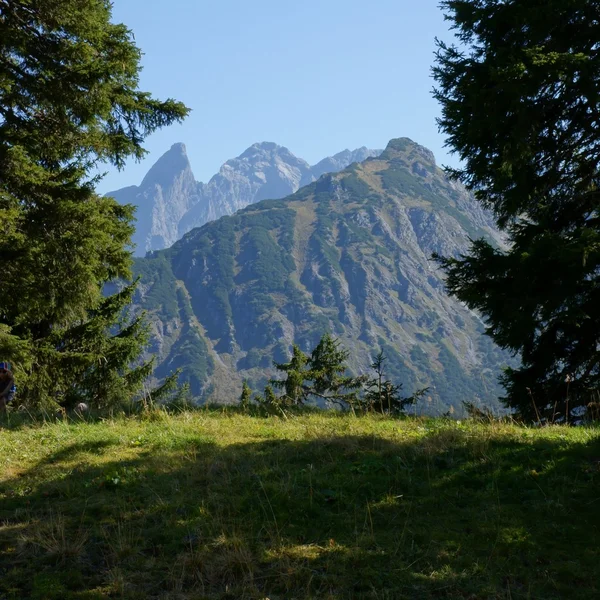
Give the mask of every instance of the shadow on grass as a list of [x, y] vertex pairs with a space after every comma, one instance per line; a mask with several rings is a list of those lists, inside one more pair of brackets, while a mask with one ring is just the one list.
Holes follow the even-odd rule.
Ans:
[[[0, 514], [6, 525], [0, 531], [0, 598], [281, 598], [598, 598], [600, 566], [598, 559], [600, 454], [598, 439], [580, 445], [557, 437], [544, 439], [485, 438], [454, 427], [431, 432], [422, 438], [397, 442], [374, 437], [343, 436], [300, 441], [273, 440], [222, 447], [199, 439], [168, 450], [144, 446], [134, 458], [86, 464], [85, 455], [105, 452], [106, 445], [74, 446], [61, 450], [19, 477], [4, 483], [0, 491]], [[80, 464], [72, 467], [74, 452]]]

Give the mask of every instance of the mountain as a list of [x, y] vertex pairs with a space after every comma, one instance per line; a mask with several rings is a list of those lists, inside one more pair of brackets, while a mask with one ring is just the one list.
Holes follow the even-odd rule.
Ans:
[[507, 357], [483, 334], [484, 326], [479, 317], [445, 294], [442, 275], [430, 258], [433, 252], [456, 256], [467, 249], [470, 238], [484, 237], [501, 246], [502, 240], [490, 217], [460, 184], [450, 181], [436, 165], [432, 153], [406, 138], [392, 140], [382, 155], [351, 166], [336, 174], [328, 174], [284, 199], [263, 201], [189, 232], [171, 248], [136, 261], [136, 270], [142, 277], [137, 303], [154, 317], [153, 351], [159, 358], [158, 376], [162, 377], [178, 367], [196, 397], [223, 402], [236, 400], [244, 378], [258, 391], [273, 373], [272, 362], [287, 360], [293, 341], [309, 352], [326, 330], [339, 337], [351, 354], [350, 363], [354, 373], [366, 372], [379, 347], [388, 355], [388, 373], [395, 382], [402, 382], [409, 393], [425, 385], [431, 387], [424, 408], [430, 412], [460, 411], [464, 400], [493, 406], [498, 395], [497, 375]]
[[171, 246], [179, 238], [178, 227], [181, 220], [200, 199], [198, 185], [194, 177], [186, 152], [185, 144], [176, 144], [158, 160], [145, 177], [139, 187], [132, 186], [107, 194], [123, 204], [130, 203], [137, 206], [136, 217], [136, 231], [133, 237], [133, 242], [142, 255], [148, 250], [160, 249]]
[[369, 157], [379, 155], [381, 151], [362, 148], [352, 151], [346, 150], [323, 160], [312, 167], [305, 161], [297, 157], [286, 148], [270, 142], [254, 144], [238, 157], [227, 161], [220, 170], [207, 184], [196, 182], [183, 144], [176, 144], [158, 160], [146, 176], [140, 186], [131, 186], [106, 194], [115, 198], [121, 203], [134, 204], [137, 208], [136, 232], [133, 239], [136, 249], [136, 255], [143, 256], [149, 251], [159, 250], [170, 246], [187, 232], [219, 217], [232, 214], [238, 210], [261, 200], [282, 198], [295, 192], [301, 187], [314, 181], [326, 172], [338, 172], [354, 162], [359, 162]]

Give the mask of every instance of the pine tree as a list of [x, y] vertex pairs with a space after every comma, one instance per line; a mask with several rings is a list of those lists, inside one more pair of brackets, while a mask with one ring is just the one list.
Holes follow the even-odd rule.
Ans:
[[[64, 330], [58, 329], [50, 335], [51, 349], [60, 348], [60, 352], [50, 352], [49, 357], [55, 356], [56, 361], [52, 366], [55, 377], [54, 385], [61, 394], [63, 405], [72, 406], [84, 401], [97, 408], [106, 408], [129, 400], [141, 387], [152, 371], [153, 361], [148, 361], [134, 365], [140, 354], [140, 349], [147, 345], [149, 334], [149, 328], [142, 313], [130, 319], [127, 309], [135, 290], [135, 284], [131, 284], [120, 291], [103, 299], [98, 308], [88, 312], [88, 319], [81, 324]], [[34, 380], [28, 382], [31, 396], [38, 390], [48, 388]]]
[[297, 345], [293, 345], [292, 356], [289, 363], [274, 363], [275, 368], [285, 374], [286, 378], [283, 380], [270, 380], [269, 384], [276, 388], [284, 391], [283, 399], [283, 403], [294, 406], [302, 405], [306, 401], [309, 391], [305, 381], [310, 378], [310, 372], [307, 366], [309, 361], [308, 356], [302, 352]]
[[369, 380], [366, 386], [365, 401], [368, 408], [372, 410], [376, 407], [379, 412], [383, 413], [387, 408], [391, 413], [391, 405], [384, 404], [384, 365], [386, 358], [383, 349], [381, 349], [375, 358], [373, 363], [371, 364], [371, 368], [375, 371], [376, 377]]
[[310, 393], [325, 401], [344, 406], [352, 405], [356, 402], [358, 391], [365, 381], [365, 377], [354, 377], [346, 374], [348, 370], [347, 361], [350, 353], [341, 347], [341, 343], [329, 334], [325, 334], [311, 354], [310, 361], [310, 378], [312, 382]]
[[267, 385], [265, 389], [263, 398], [262, 403], [268, 407], [279, 406], [280, 402], [273, 389], [271, 385]]
[[345, 374], [348, 369], [346, 362], [350, 354], [341, 347], [340, 341], [335, 339], [329, 334], [325, 334], [311, 353], [310, 357], [303, 353], [297, 345], [293, 345], [293, 353], [289, 363], [275, 363], [275, 367], [286, 374], [286, 378], [282, 380], [271, 380], [270, 385], [285, 391], [279, 401], [290, 406], [303, 406], [309, 398], [313, 397], [319, 400], [344, 406], [350, 405], [356, 401], [359, 388], [365, 382], [365, 377], [353, 377]]
[[95, 194], [97, 168], [108, 161], [121, 169], [128, 157], [142, 158], [144, 137], [160, 127], [182, 119], [188, 110], [175, 100], [159, 101], [138, 89], [141, 53], [134, 43], [132, 33], [123, 25], [111, 23], [110, 0], [0, 0], [0, 210], [3, 220], [3, 233], [0, 237], [0, 258], [3, 268], [0, 289], [0, 355], [12, 357], [14, 352], [22, 399], [40, 403], [56, 400], [57, 394], [90, 394], [98, 406], [122, 395], [130, 395], [150, 370], [149, 364], [129, 369], [141, 352], [146, 330], [139, 317], [125, 323], [122, 318], [125, 302], [131, 299], [131, 288], [109, 300], [102, 297], [105, 283], [130, 277], [133, 208]]
[[568, 416], [568, 408], [586, 405], [598, 392], [600, 385], [600, 135], [598, 106], [600, 97], [599, 0], [447, 0], [442, 3], [461, 43], [460, 48], [440, 43], [434, 73], [438, 86], [435, 94], [442, 105], [441, 129], [448, 135], [448, 145], [457, 152], [464, 166], [450, 173], [468, 186], [484, 205], [492, 209], [507, 238], [509, 250], [497, 248], [482, 240], [475, 240], [468, 255], [458, 258], [438, 257], [448, 275], [448, 291], [484, 315], [489, 333], [498, 344], [522, 356], [522, 367], [508, 370], [502, 379], [507, 391], [506, 404], [528, 419]]

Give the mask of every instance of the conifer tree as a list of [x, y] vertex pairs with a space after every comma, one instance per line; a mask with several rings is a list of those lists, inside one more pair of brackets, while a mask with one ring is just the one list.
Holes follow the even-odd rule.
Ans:
[[600, 83], [600, 0], [445, 0], [442, 4], [460, 42], [460, 47], [440, 43], [434, 73], [438, 86], [435, 95], [442, 105], [441, 129], [447, 134], [447, 142], [464, 163], [450, 173], [474, 191], [477, 198], [495, 213], [499, 226], [505, 230], [509, 250], [499, 249], [482, 240], [475, 240], [467, 256], [439, 258], [448, 275], [448, 290], [472, 309], [479, 310], [487, 321], [487, 331], [499, 345], [521, 355], [522, 367], [507, 371], [503, 381], [507, 391], [506, 404], [528, 419], [560, 416], [569, 419], [569, 408], [586, 405], [600, 389], [600, 138], [599, 115]]
[[262, 403], [268, 407], [274, 406], [278, 406], [280, 403], [271, 385], [267, 385], [265, 389], [263, 398]]
[[344, 405], [351, 405], [356, 402], [359, 390], [365, 381], [366, 377], [355, 377], [346, 374], [348, 370], [347, 361], [350, 353], [341, 347], [341, 343], [329, 334], [325, 334], [311, 354], [310, 363], [310, 377], [312, 381], [310, 393], [328, 402]]
[[112, 23], [110, 0], [0, 0], [0, 212], [4, 221], [0, 247], [3, 280], [0, 286], [0, 355], [15, 358], [21, 397], [40, 403], [55, 400], [57, 394], [90, 394], [100, 405], [117, 396], [130, 394], [149, 372], [149, 364], [130, 370], [147, 336], [141, 320], [122, 321], [123, 309], [131, 297], [131, 287], [106, 300], [102, 293], [106, 282], [130, 277], [133, 208], [95, 194], [96, 170], [107, 162], [122, 168], [127, 157], [141, 158], [145, 152], [142, 145], [144, 138], [156, 129], [182, 119], [188, 109], [173, 100], [159, 101], [138, 89], [141, 53], [126, 26]]
[[273, 363], [276, 369], [285, 373], [286, 378], [283, 380], [270, 380], [269, 384], [276, 388], [284, 391], [283, 397], [284, 403], [294, 406], [302, 405], [306, 401], [309, 391], [306, 381], [310, 378], [310, 371], [307, 366], [309, 362], [309, 357], [301, 351], [297, 345], [293, 345], [292, 356], [289, 363]]
[[346, 362], [350, 354], [341, 347], [340, 341], [335, 339], [329, 334], [325, 334], [311, 353], [310, 357], [303, 353], [297, 345], [293, 345], [293, 352], [289, 363], [275, 363], [275, 367], [286, 374], [286, 378], [282, 380], [271, 380], [269, 384], [285, 392], [279, 401], [292, 406], [304, 405], [311, 396], [324, 401], [346, 406], [356, 401], [359, 388], [365, 382], [365, 377], [353, 377], [345, 374], [348, 369]]

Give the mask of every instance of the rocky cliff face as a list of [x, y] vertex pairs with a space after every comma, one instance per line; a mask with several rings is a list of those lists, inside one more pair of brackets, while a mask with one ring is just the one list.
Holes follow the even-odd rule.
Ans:
[[200, 199], [198, 186], [188, 160], [184, 144], [176, 144], [158, 160], [145, 177], [140, 186], [132, 186], [107, 194], [123, 204], [128, 203], [136, 205], [136, 230], [133, 241], [137, 249], [136, 255], [142, 255], [149, 251], [158, 250], [170, 246], [179, 239], [179, 224], [182, 218]]
[[286, 197], [299, 189], [301, 181], [307, 178], [311, 168], [307, 162], [294, 156], [288, 149], [272, 143], [265, 142], [251, 146], [240, 156], [225, 163], [217, 174], [205, 185], [200, 183], [201, 199], [181, 219], [179, 229], [181, 235], [194, 228], [225, 215], [229, 215], [244, 207], [264, 199]]
[[467, 249], [470, 237], [486, 237], [502, 243], [490, 216], [482, 210], [465, 189], [447, 179], [430, 152], [407, 139], [392, 140], [382, 155], [333, 174], [328, 174], [285, 199], [263, 201], [189, 232], [174, 247], [137, 262], [143, 282], [138, 303], [155, 315], [154, 351], [160, 356], [159, 376], [179, 367], [197, 397], [224, 402], [237, 399], [243, 378], [260, 390], [272, 372], [272, 360], [285, 361], [293, 342], [308, 352], [326, 331], [338, 336], [350, 352], [353, 372], [365, 372], [379, 347], [389, 356], [389, 374], [410, 392], [421, 386], [431, 387], [425, 405], [429, 412], [459, 411], [463, 400], [492, 405], [497, 397], [499, 365], [507, 358], [482, 334], [484, 327], [478, 317], [445, 294], [442, 275], [431, 260], [432, 252], [455, 256]]
[[377, 155], [380, 151], [363, 148], [353, 151], [346, 150], [322, 161], [312, 167], [305, 161], [295, 156], [286, 148], [270, 142], [256, 143], [238, 157], [227, 161], [216, 175], [206, 184], [195, 181], [183, 144], [176, 144], [154, 165], [140, 186], [133, 186], [109, 193], [120, 202], [134, 204], [137, 208], [137, 221], [134, 242], [136, 246], [136, 255], [143, 256], [147, 252], [169, 247], [184, 234], [194, 228], [225, 215], [230, 215], [238, 210], [261, 200], [282, 198], [295, 192], [302, 186], [314, 181], [326, 172], [338, 172], [352, 163]]

